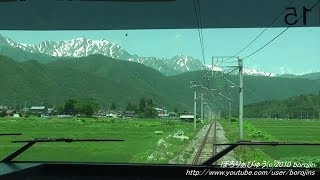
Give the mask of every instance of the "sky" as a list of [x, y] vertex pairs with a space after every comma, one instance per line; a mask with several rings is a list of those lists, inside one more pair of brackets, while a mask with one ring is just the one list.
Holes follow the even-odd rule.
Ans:
[[[170, 58], [179, 54], [190, 56], [203, 61], [198, 33], [198, 29], [171, 29], [167, 30], [114, 30], [116, 31], [104, 30], [76, 31], [0, 31], [1, 35], [10, 38], [18, 43], [37, 44], [45, 40], [54, 41], [68, 40], [80, 37], [96, 40], [105, 39], [118, 44], [127, 51], [132, 54], [137, 54], [141, 56], [148, 56]], [[257, 69], [257, 70], [279, 74], [289, 73], [292, 74], [304, 74], [314, 72], [320, 72], [320, 27], [304, 27], [302, 28], [290, 28], [283, 34], [262, 50], [249, 58], [244, 60], [244, 67]], [[265, 29], [261, 28], [242, 28], [234, 29], [230, 28], [228, 29], [203, 29], [203, 34], [205, 53], [205, 60], [206, 64], [211, 64], [212, 56], [232, 56], [238, 52], [248, 44]], [[281, 32], [285, 28], [269, 28], [265, 33], [243, 52], [239, 54], [240, 59], [247, 56], [268, 42]]]

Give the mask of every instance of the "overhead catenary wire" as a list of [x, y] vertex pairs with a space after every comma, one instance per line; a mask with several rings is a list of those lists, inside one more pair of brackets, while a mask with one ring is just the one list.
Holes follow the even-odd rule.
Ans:
[[202, 47], [201, 51], [202, 49], [202, 55], [204, 65], [205, 63], [205, 51], [203, 33], [202, 23], [201, 10], [201, 5], [199, 0], [197, 0], [199, 9], [199, 19], [200, 27], [201, 41]]
[[[193, 0], [194, 11], [195, 11], [197, 25], [198, 33], [200, 44], [201, 51], [203, 64], [205, 65], [205, 52], [203, 36], [202, 26], [201, 9], [201, 5], [199, 0]], [[205, 67], [206, 69], [206, 66]]]
[[[279, 37], [291, 27], [294, 25], [290, 25], [282, 31], [272, 39], [261, 47], [252, 53], [247, 56], [246, 56], [243, 58], [241, 59], [243, 60], [248, 58], [252, 56], [260, 51], [270, 44]], [[310, 12], [318, 3], [319, 5], [320, 0], [318, 0], [310, 9]], [[250, 93], [256, 96], [256, 93], [250, 89], [248, 88], [247, 88]], [[303, 16], [301, 15], [297, 20], [297, 22], [299, 22]]]
[[[243, 48], [237, 53], [225, 60], [222, 59], [219, 63], [218, 65], [216, 63], [215, 66], [222, 66], [221, 65], [221, 64], [233, 58], [237, 57], [237, 55], [238, 55], [246, 49], [251, 45], [258, 39], [274, 24], [282, 15], [286, 10], [286, 8], [284, 8], [277, 17], [275, 17], [271, 23], [257, 36], [247, 45]], [[287, 27], [284, 31], [279, 34], [273, 39], [262, 47], [257, 50], [257, 51], [252, 53], [244, 58], [243, 59], [247, 58], [253, 55], [258, 52], [269, 44], [273, 41], [278, 37], [284, 33], [288, 28]], [[291, 0], [289, 4], [286, 6], [288, 6], [292, 5], [295, 0]], [[229, 63], [233, 63], [238, 61], [233, 61]], [[214, 75], [215, 76], [217, 75], [217, 71]], [[312, 7], [313, 8], [319, 1]], [[302, 16], [298, 19], [300, 20]]]
[[[258, 39], [273, 25], [282, 15], [286, 10], [285, 7], [282, 12], [281, 10], [281, 13], [275, 18], [273, 20], [263, 31], [259, 34], [247, 45], [238, 52], [226, 60], [227, 61], [235, 57], [245, 50], [250, 46]], [[288, 5], [288, 6], [292, 5], [295, 0], [291, 0], [291, 1]]]
[[[264, 45], [257, 50], [252, 53], [248, 55], [241, 59], [246, 59], [250, 57], [260, 51], [275, 40], [276, 39], [279, 37], [291, 27], [294, 25], [290, 25], [282, 31], [276, 36]], [[312, 10], [320, 1], [320, 0], [319, 0], [309, 9]], [[299, 22], [303, 16], [300, 16], [297, 20], [297, 22]]]
[[[211, 69], [210, 68], [206, 66], [205, 48], [203, 34], [202, 22], [201, 11], [201, 7], [200, 0], [193, 0], [193, 4], [196, 17], [197, 26], [198, 30], [198, 33], [200, 44], [202, 59], [202, 61], [204, 68], [205, 71], [209, 69]], [[209, 87], [209, 80], [208, 78], [207, 86]], [[207, 73], [203, 76], [206, 77]]]
[[260, 48], [249, 55], [248, 55], [241, 59], [246, 59], [250, 57], [258, 52], [264, 48], [271, 43], [280, 36], [286, 31], [290, 28], [290, 26], [286, 28], [280, 33], [267, 43], [261, 47]]

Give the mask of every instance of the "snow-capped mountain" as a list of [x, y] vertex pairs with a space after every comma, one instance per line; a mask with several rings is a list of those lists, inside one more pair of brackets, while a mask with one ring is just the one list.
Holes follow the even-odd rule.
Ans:
[[[93, 40], [82, 37], [74, 39], [63, 41], [54, 42], [50, 41], [45, 41], [41, 43], [36, 45], [17, 43], [9, 38], [0, 36], [0, 53], [4, 53], [4, 55], [11, 56], [3, 50], [1, 52], [2, 47], [8, 48], [9, 46], [29, 53], [44, 54], [48, 56], [55, 57], [83, 57], [94, 54], [101, 54], [116, 59], [137, 62], [143, 64], [159, 71], [166, 75], [173, 75], [189, 71], [201, 70], [205, 68], [201, 61], [194, 58], [181, 55], [176, 56], [169, 59], [165, 58], [149, 57], [144, 57], [137, 55], [132, 55], [116, 44], [104, 39], [102, 40]], [[20, 61], [29, 60], [24, 58], [24, 56], [15, 57]], [[17, 54], [16, 52], [11, 54]]]
[[56, 42], [48, 41], [41, 42], [40, 44], [34, 45], [14, 43], [10, 38], [6, 38], [6, 40], [11, 46], [16, 47], [28, 52], [35, 53], [41, 53], [52, 56], [57, 57], [83, 57], [94, 54], [100, 54], [117, 59], [120, 59], [126, 57], [127, 59], [130, 55], [123, 49], [118, 45], [108, 41], [104, 39], [102, 40], [92, 40], [82, 37], [74, 39], [65, 41], [60, 41]]
[[264, 76], [273, 77], [277, 76], [275, 73], [271, 73], [267, 72], [259, 71], [255, 69], [247, 68], [243, 68], [243, 73], [247, 75], [251, 75]]
[[[116, 59], [140, 63], [157, 70], [166, 75], [172, 75], [179, 74], [184, 72], [200, 70], [204, 70], [206, 67], [203, 62], [190, 56], [178, 55], [171, 58], [143, 57], [135, 54], [131, 54], [118, 45], [105, 39], [99, 40], [93, 40], [82, 37], [74, 39], [54, 42], [50, 41], [45, 41], [35, 45], [18, 43], [15, 42], [9, 38], [0, 35], [0, 53], [21, 61], [29, 60], [33, 58], [40, 61], [47, 62], [53, 60], [53, 57], [60, 57], [64, 58], [73, 57], [83, 57], [95, 54], [101, 54]], [[268, 76], [272, 76], [275, 74], [262, 72], [252, 69], [244, 69], [245, 74]], [[223, 70], [219, 67], [214, 67], [214, 70]]]
[[[245, 75], [262, 76], [273, 77], [278, 76], [274, 73], [270, 73], [261, 71], [255, 69], [249, 68], [244, 67], [243, 70], [243, 74]], [[208, 65], [206, 65], [207, 69], [215, 71], [219, 71], [219, 72], [223, 71], [225, 72], [228, 70], [221, 68], [223, 67]], [[237, 74], [237, 71], [236, 71], [232, 74]]]

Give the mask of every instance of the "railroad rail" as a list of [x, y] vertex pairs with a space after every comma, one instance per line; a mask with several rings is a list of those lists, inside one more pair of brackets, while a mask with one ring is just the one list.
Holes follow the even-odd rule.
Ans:
[[[212, 149], [213, 141], [210, 141], [213, 139], [208, 139], [209, 135], [212, 130], [214, 131], [216, 130], [212, 127], [215, 126], [216, 122], [212, 122], [208, 129], [208, 130], [205, 135], [202, 141], [201, 142], [200, 146], [196, 153], [194, 158], [192, 164], [198, 164], [203, 163], [199, 161], [204, 158], [201, 157], [205, 156], [205, 154], [204, 149], [207, 143], [212, 150], [211, 152], [212, 154], [206, 155], [209, 156], [205, 158], [209, 158], [214, 153], [214, 150]], [[215, 134], [215, 132], [212, 133]]]

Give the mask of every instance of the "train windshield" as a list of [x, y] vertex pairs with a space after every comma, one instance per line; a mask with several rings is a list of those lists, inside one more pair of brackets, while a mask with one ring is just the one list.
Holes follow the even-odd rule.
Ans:
[[[205, 163], [229, 166], [236, 166], [242, 163], [266, 167], [275, 166], [320, 167], [320, 161], [320, 134], [320, 30], [319, 25], [294, 27], [294, 23], [308, 23], [311, 16], [303, 16], [302, 4], [282, 4], [283, 12], [274, 13], [267, 22], [282, 22], [287, 25], [252, 27], [232, 27], [222, 28], [210, 27], [201, 17], [206, 18], [205, 7], [195, 1], [194, 8], [190, 13], [195, 19], [195, 27], [159, 28], [125, 28], [113, 30], [91, 29], [54, 30], [0, 29], [0, 133], [21, 133], [21, 136], [0, 136], [1, 149], [0, 159], [19, 161], [105, 162], [110, 163], [190, 164], [201, 164]], [[18, 154], [11, 154], [30, 143], [34, 144]], [[316, 12], [319, 4], [312, 5], [306, 4], [306, 8]], [[224, 151], [232, 143], [241, 143], [231, 151]], [[302, 16], [294, 14], [293, 9], [283, 7], [294, 7]], [[224, 153], [221, 158], [211, 158], [220, 153]]]

